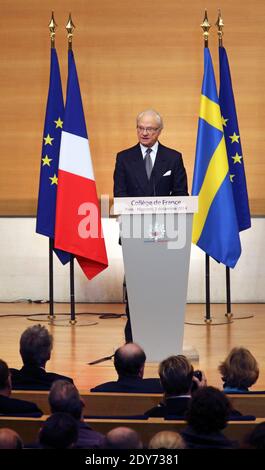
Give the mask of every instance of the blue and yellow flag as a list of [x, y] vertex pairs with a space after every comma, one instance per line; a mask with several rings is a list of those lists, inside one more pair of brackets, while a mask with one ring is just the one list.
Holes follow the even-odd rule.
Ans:
[[245, 173], [243, 157], [237, 117], [234, 97], [231, 78], [229, 65], [225, 47], [219, 47], [220, 79], [220, 85], [219, 100], [222, 117], [223, 127], [226, 145], [229, 167], [234, 199], [238, 222], [239, 231], [245, 230], [251, 227], [251, 222], [248, 197]]
[[[56, 202], [58, 179], [58, 167], [61, 137], [64, 113], [64, 106], [61, 81], [59, 65], [56, 50], [52, 47], [51, 49], [50, 79], [46, 111], [43, 138], [39, 188], [38, 204], [36, 228], [36, 232], [45, 236], [54, 239], [55, 227], [55, 220]], [[62, 263], [65, 264], [70, 260], [70, 254], [56, 249], [55, 252]]]
[[231, 183], [221, 116], [212, 62], [209, 48], [204, 48], [204, 73], [201, 96], [194, 174], [193, 179], [192, 195], [199, 196], [199, 211], [194, 217], [193, 226], [192, 241], [196, 244], [211, 257], [231, 268], [235, 266], [241, 254], [241, 247], [236, 213]]

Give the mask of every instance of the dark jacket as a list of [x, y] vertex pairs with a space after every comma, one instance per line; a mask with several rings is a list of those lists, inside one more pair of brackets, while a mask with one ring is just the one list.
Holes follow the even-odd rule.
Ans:
[[162, 390], [161, 385], [159, 379], [149, 378], [143, 379], [139, 377], [126, 377], [128, 376], [120, 378], [116, 381], [109, 382], [101, 384], [95, 387], [90, 390], [91, 392], [130, 393], [153, 393], [162, 394]]
[[218, 449], [232, 449], [238, 447], [238, 442], [229, 440], [225, 435], [219, 432], [208, 434], [197, 433], [191, 426], [187, 426], [181, 434], [187, 444], [188, 448], [193, 449], [207, 449], [211, 448]]
[[20, 370], [14, 369], [10, 369], [12, 381], [12, 389], [17, 390], [49, 390], [53, 382], [57, 380], [66, 380], [72, 383], [74, 381], [70, 378], [65, 376], [50, 372], [46, 372], [43, 368], [35, 366], [30, 366], [26, 365], [28, 366], [23, 366]]
[[104, 435], [98, 432], [92, 430], [85, 422], [81, 421], [79, 422], [79, 426], [78, 439], [76, 445], [77, 448], [83, 448], [98, 449], [103, 447], [105, 440], [105, 439]]
[[[149, 182], [147, 177], [143, 158], [140, 146], [140, 143], [126, 150], [120, 152], [117, 156], [114, 174], [114, 197], [132, 197], [155, 196], [165, 196], [176, 195], [174, 196], [188, 195], [187, 181], [187, 177], [181, 154], [175, 150], [166, 147], [159, 143], [158, 149], [151, 177]], [[165, 176], [163, 176], [167, 173], [171, 173]]]
[[180, 397], [176, 396], [174, 397], [167, 397], [164, 402], [149, 410], [145, 412], [145, 416], [150, 417], [162, 417], [166, 419], [171, 419], [174, 417], [177, 419], [184, 419], [185, 417], [190, 403], [191, 397], [187, 396], [182, 396]]
[[42, 412], [35, 403], [27, 401], [0, 395], [0, 415], [23, 417], [38, 417], [42, 416]]

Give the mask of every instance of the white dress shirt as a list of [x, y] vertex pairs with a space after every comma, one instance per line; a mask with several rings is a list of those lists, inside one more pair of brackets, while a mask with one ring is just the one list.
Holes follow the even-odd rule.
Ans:
[[[154, 167], [156, 157], [158, 149], [158, 146], [159, 144], [157, 140], [156, 143], [151, 147], [152, 152], [150, 152], [150, 156], [152, 161], [152, 166]], [[148, 147], [145, 146], [140, 143], [141, 150], [143, 157], [144, 160], [146, 156], [146, 151]]]

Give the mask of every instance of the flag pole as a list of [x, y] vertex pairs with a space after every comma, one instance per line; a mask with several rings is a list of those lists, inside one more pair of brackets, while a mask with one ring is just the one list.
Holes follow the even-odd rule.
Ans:
[[[51, 238], [49, 238], [49, 312], [48, 319], [53, 321], [56, 317], [54, 313], [54, 288], [53, 267], [53, 256], [54, 240]], [[51, 45], [51, 49], [55, 49], [55, 37], [57, 25], [54, 18], [54, 13], [52, 10], [52, 14], [51, 19], [49, 25], [50, 35]]]
[[75, 26], [72, 20], [71, 13], [69, 13], [69, 16], [68, 21], [66, 25], [67, 34], [68, 44], [68, 50], [72, 50], [72, 44], [73, 34], [75, 27]]
[[[226, 312], [225, 316], [229, 319], [232, 319], [233, 315], [231, 311], [231, 294], [230, 273], [230, 269], [227, 265], [226, 268]], [[223, 47], [223, 31], [224, 23], [221, 15], [221, 11], [219, 8], [218, 12], [218, 16], [216, 24], [217, 28], [219, 47]]]
[[49, 25], [50, 34], [51, 44], [51, 48], [55, 48], [55, 35], [57, 26], [58, 26], [55, 21], [54, 17], [54, 13], [52, 10], [52, 14], [51, 19]]
[[[210, 324], [212, 321], [210, 307], [210, 259], [208, 254], [205, 254], [205, 277], [206, 299], [206, 314], [205, 319], [204, 319], [206, 324]], [[207, 10], [205, 10], [205, 14], [203, 22], [201, 25], [202, 30], [203, 28], [204, 48], [208, 48], [209, 32], [211, 26], [208, 20]]]
[[[253, 317], [253, 315], [245, 315], [238, 317], [234, 317], [234, 314], [232, 313], [231, 306], [231, 291], [230, 272], [230, 268], [226, 266], [226, 312], [225, 316], [226, 316], [228, 320], [237, 319], [244, 319]], [[223, 19], [221, 15], [221, 11], [219, 8], [218, 12], [218, 16], [216, 24], [218, 37], [219, 47], [223, 47], [223, 38], [224, 32], [223, 34], [224, 23]]]
[[[72, 325], [75, 325], [77, 321], [76, 322], [75, 307], [75, 294], [74, 273], [74, 257], [71, 253], [70, 262], [70, 298], [71, 314], [71, 318], [69, 323]], [[73, 32], [75, 28], [75, 26], [72, 20], [71, 13], [69, 13], [69, 16], [68, 21], [66, 25], [68, 44], [68, 51], [72, 51], [72, 46]]]
[[[90, 326], [95, 325], [99, 322], [93, 321], [80, 320], [79, 319], [77, 323], [76, 317], [75, 306], [76, 308], [75, 299], [75, 287], [74, 268], [75, 268], [74, 264], [74, 260], [75, 256], [72, 254], [70, 254], [70, 270], [69, 274], [70, 280], [70, 310], [71, 308], [70, 317], [69, 321], [69, 315], [67, 321], [61, 320], [53, 321], [50, 323], [54, 326], [72, 327], [73, 326]], [[66, 25], [68, 45], [68, 52], [72, 52], [72, 47], [73, 33], [75, 26], [72, 20], [71, 13], [69, 15], [68, 21]], [[95, 314], [92, 312], [84, 312], [84, 315], [89, 314]], [[60, 176], [58, 175], [59, 181], [58, 190], [60, 187]], [[69, 79], [69, 66], [68, 68], [68, 81]], [[54, 36], [52, 36], [52, 39], [54, 43]], [[64, 130], [64, 126], [62, 129]], [[66, 106], [67, 108], [67, 101]]]
[[[200, 320], [199, 322], [195, 321], [185, 321], [185, 324], [196, 325], [204, 325], [208, 326], [219, 325], [227, 324], [227, 322], [214, 320], [211, 316], [210, 288], [210, 257], [206, 252], [205, 257], [205, 306], [206, 312], [203, 324]], [[200, 25], [203, 30], [204, 48], [208, 48], [209, 40], [209, 32], [211, 25], [208, 20], [207, 10], [205, 8], [205, 13], [203, 23]], [[231, 322], [228, 320], [229, 324]]]
[[218, 13], [218, 18], [216, 23], [217, 29], [218, 39], [219, 43], [219, 47], [223, 47], [223, 34], [224, 36], [223, 30], [224, 24], [223, 20], [221, 16], [221, 11], [219, 8]]
[[54, 242], [52, 238], [49, 238], [49, 312], [48, 319], [51, 320], [55, 319], [56, 317], [54, 313], [54, 289], [53, 270], [53, 254]]

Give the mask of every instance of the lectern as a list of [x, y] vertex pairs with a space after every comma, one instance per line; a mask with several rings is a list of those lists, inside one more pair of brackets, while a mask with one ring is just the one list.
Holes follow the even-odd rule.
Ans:
[[114, 198], [114, 213], [119, 216], [121, 240], [133, 338], [134, 342], [142, 346], [145, 351], [148, 362], [158, 362], [173, 354], [181, 354], [183, 349], [184, 321], [190, 258], [193, 213], [197, 211], [198, 197], [171, 197]]

